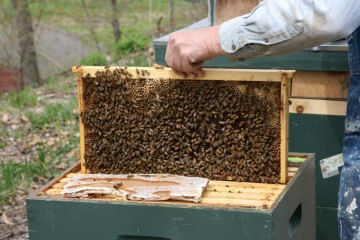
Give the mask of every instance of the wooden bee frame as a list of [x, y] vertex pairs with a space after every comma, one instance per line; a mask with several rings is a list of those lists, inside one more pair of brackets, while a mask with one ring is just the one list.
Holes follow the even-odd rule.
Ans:
[[[205, 76], [190, 80], [212, 80], [235, 81], [249, 82], [253, 81], [260, 82], [275, 82], [280, 83], [280, 95], [281, 97], [280, 114], [280, 183], [286, 184], [288, 179], [287, 167], [288, 151], [288, 103], [290, 82], [294, 77], [296, 71], [290, 70], [265, 70], [243, 69], [204, 69]], [[144, 76], [140, 78], [149, 79], [185, 80], [184, 79], [175, 74], [170, 68], [156, 67], [158, 68], [140, 67], [129, 67], [125, 70], [132, 75], [131, 79], [139, 79], [139, 72], [144, 71], [148, 73]], [[97, 67], [87, 66], [83, 66], [79, 67], [73, 67], [72, 72], [78, 74], [78, 105], [80, 113], [84, 111], [83, 88], [83, 83], [82, 78], [88, 76], [95, 77], [96, 72], [109, 70], [112, 71], [120, 67], [105, 67], [101, 66]], [[81, 173], [89, 173], [85, 166], [85, 138], [84, 125], [82, 122], [81, 117], [79, 117], [80, 125], [80, 140], [81, 162]]]

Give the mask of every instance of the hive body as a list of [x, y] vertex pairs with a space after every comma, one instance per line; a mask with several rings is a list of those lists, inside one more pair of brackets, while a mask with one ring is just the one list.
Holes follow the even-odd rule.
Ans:
[[[210, 181], [199, 203], [175, 201], [152, 202], [130, 201], [109, 196], [95, 196], [82, 199], [70, 199], [58, 194], [69, 179], [71, 175], [80, 175], [78, 167], [69, 169], [42, 189], [34, 196], [27, 199], [27, 213], [29, 220], [29, 234], [31, 240], [84, 239], [109, 239], [133, 240], [148, 239], [163, 240], [204, 239], [208, 240], [229, 239], [260, 239], [290, 239], [294, 240], [315, 239], [314, 182], [314, 155], [303, 155], [307, 160], [300, 167], [289, 167], [290, 181], [286, 184], [241, 183], [225, 181]], [[234, 189], [240, 189], [241, 193], [235, 192]], [[231, 188], [231, 193], [226, 190]]]

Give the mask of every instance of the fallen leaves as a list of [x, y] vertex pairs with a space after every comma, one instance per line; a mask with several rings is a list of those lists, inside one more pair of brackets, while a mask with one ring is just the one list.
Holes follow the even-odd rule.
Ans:
[[[76, 127], [78, 123], [77, 118], [62, 122], [56, 126], [53, 121], [49, 121], [44, 128], [35, 128], [31, 121], [33, 121], [27, 113], [32, 111], [35, 116], [44, 113], [46, 104], [53, 103], [65, 104], [78, 96], [75, 84], [73, 90], [65, 93], [60, 90], [53, 90], [50, 95], [45, 86], [35, 89], [38, 101], [36, 106], [25, 104], [22, 109], [11, 107], [8, 98], [0, 98], [0, 105], [6, 104], [10, 107], [0, 109], [0, 142], [6, 142], [6, 145], [0, 148], [0, 164], [21, 164], [22, 169], [27, 168], [27, 164], [33, 168], [25, 171], [28, 175], [17, 184], [15, 189], [6, 188], [4, 193], [1, 197], [6, 196], [6, 202], [0, 203], [0, 240], [23, 240], [28, 239], [26, 209], [25, 202], [29, 191], [36, 191], [42, 185], [47, 184], [54, 173], [49, 171], [60, 172], [67, 168], [69, 159], [78, 159], [79, 155], [79, 149], [70, 142], [78, 131]], [[34, 167], [37, 163], [40, 166], [44, 165], [44, 174], [38, 174]], [[44, 149], [44, 155], [43, 159], [44, 163], [40, 163], [39, 149]], [[78, 115], [77, 108], [71, 114]], [[53, 158], [53, 163], [48, 163], [49, 158]], [[31, 175], [33, 170], [36, 175]], [[10, 181], [16, 181], [10, 178]], [[73, 81], [72, 77], [69, 81]]]
[[2, 220], [5, 224], [9, 225], [13, 225], [16, 224], [12, 222], [8, 217], [6, 212], [3, 212], [2, 216]]
[[9, 239], [12, 235], [13, 237], [13, 233], [11, 231], [7, 231], [5, 232], [0, 234], [0, 240]]
[[8, 123], [9, 119], [9, 114], [7, 113], [5, 113], [2, 118], [2, 122], [6, 124]]
[[17, 239], [19, 240], [28, 239], [27, 226], [26, 209], [25, 200], [26, 196], [26, 192], [21, 190], [14, 191], [14, 195], [8, 203], [4, 205], [0, 208], [0, 240]]
[[25, 123], [29, 122], [28, 118], [23, 114], [21, 114], [20, 119], [21, 122], [24, 123]]

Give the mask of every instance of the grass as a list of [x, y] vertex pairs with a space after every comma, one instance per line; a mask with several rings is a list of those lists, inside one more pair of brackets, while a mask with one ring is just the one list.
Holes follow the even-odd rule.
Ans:
[[28, 187], [35, 177], [41, 176], [45, 176], [50, 177], [51, 175], [52, 169], [50, 166], [51, 160], [46, 160], [46, 153], [45, 149], [39, 149], [37, 159], [33, 162], [26, 161], [23, 163], [19, 163], [11, 162], [1, 165], [0, 172], [0, 204], [4, 202], [9, 194], [15, 190], [21, 183], [25, 183], [25, 187]]
[[26, 116], [32, 124], [32, 128], [35, 130], [43, 129], [51, 125], [55, 125], [62, 124], [66, 121], [75, 119], [75, 117], [73, 113], [73, 111], [77, 106], [77, 100], [75, 99], [71, 99], [68, 103], [64, 104], [60, 103], [55, 103], [47, 104], [45, 107], [44, 111], [40, 113], [35, 113], [34, 111], [30, 111], [26, 112]]
[[[31, 132], [35, 133], [40, 130], [45, 129], [48, 131], [69, 131], [68, 137], [53, 147], [49, 147], [44, 145], [39, 147], [36, 151], [35, 157], [25, 156], [25, 161], [20, 163], [12, 161], [0, 164], [0, 206], [20, 185], [26, 191], [32, 182], [37, 182], [40, 177], [44, 177], [50, 179], [60, 173], [56, 166], [65, 161], [75, 161], [74, 155], [65, 159], [65, 155], [71, 151], [79, 147], [79, 138], [75, 133], [79, 131], [77, 121], [73, 111], [77, 106], [77, 99], [74, 97], [65, 103], [50, 103], [45, 106], [43, 112], [39, 113], [29, 110], [25, 114], [31, 123], [31, 129], [26, 130], [19, 128], [15, 130], [11, 130], [11, 135], [18, 139], [25, 139], [27, 135]], [[20, 108], [30, 106], [20, 103], [25, 99], [28, 94], [27, 89], [25, 95], [24, 92], [15, 93], [7, 97], [7, 101], [17, 100], [18, 105], [16, 105], [20, 112], [24, 110]], [[46, 88], [55, 90], [58, 86], [58, 79], [52, 78], [46, 84]], [[1, 136], [7, 135], [3, 123], [0, 122], [0, 130]], [[0, 149], [3, 149], [7, 144], [5, 140], [0, 140]]]
[[[21, 184], [25, 191], [30, 185], [34, 181], [36, 182], [37, 178], [41, 177], [45, 177], [46, 179], [50, 179], [59, 174], [58, 170], [56, 169], [56, 165], [64, 161], [65, 154], [77, 147], [78, 139], [74, 137], [68, 144], [62, 146], [56, 150], [53, 150], [49, 148], [42, 147], [37, 150], [37, 156], [35, 160], [31, 161], [26, 160], [22, 163], [9, 162], [5, 164], [0, 164], [0, 206], [8, 197], [10, 193], [14, 192]], [[75, 159], [72, 157], [66, 161], [72, 161]]]
[[63, 75], [65, 76], [51, 76], [46, 79], [45, 84], [45, 88], [51, 91], [55, 91], [58, 92], [59, 90], [64, 93], [66, 93], [75, 88], [76, 88], [76, 84], [74, 84], [70, 82], [68, 83], [63, 81], [64, 78], [69, 76], [66, 74]]
[[7, 142], [2, 140], [0, 140], [0, 149], [2, 149], [6, 147], [7, 146]]
[[37, 105], [38, 101], [37, 96], [34, 90], [29, 87], [28, 87], [23, 90], [19, 92], [14, 92], [10, 93], [7, 97], [8, 101], [10, 104], [12, 106], [19, 109], [23, 109], [26, 107], [32, 107]]
[[23, 139], [28, 135], [29, 129], [16, 128], [18, 129], [14, 130], [9, 130], [9, 135], [14, 137], [16, 139]]
[[2, 136], [3, 137], [7, 135], [7, 131], [6, 131], [3, 123], [1, 121], [0, 124], [0, 136]]

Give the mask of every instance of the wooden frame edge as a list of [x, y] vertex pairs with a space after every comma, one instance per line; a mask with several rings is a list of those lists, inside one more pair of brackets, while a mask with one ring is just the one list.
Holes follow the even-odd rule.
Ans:
[[[288, 127], [289, 105], [289, 93], [290, 81], [295, 75], [296, 70], [267, 70], [245, 69], [234, 69], [212, 68], [204, 68], [205, 76], [200, 78], [193, 79], [189, 78], [184, 79], [199, 80], [207, 80], [246, 81], [255, 81], [280, 82], [281, 86], [281, 104], [280, 117], [281, 131], [280, 136], [281, 140], [280, 147], [280, 184], [286, 184], [288, 179], [288, 171], [287, 167], [288, 159]], [[81, 173], [90, 173], [85, 166], [85, 160], [84, 156], [85, 152], [84, 126], [82, 122], [80, 113], [82, 112], [84, 108], [82, 99], [83, 87], [82, 77], [89, 75], [94, 76], [97, 71], [104, 71], [108, 70], [113, 71], [120, 68], [125, 69], [131, 74], [133, 79], [139, 78], [172, 79], [182, 79], [171, 70], [171, 68], [133, 67], [119, 67], [87, 66], [77, 67], [72, 67], [72, 72], [78, 74], [78, 103], [79, 113], [80, 135], [80, 143]], [[142, 76], [141, 70], [149, 72], [144, 76]]]
[[282, 184], [286, 184], [288, 179], [288, 142], [289, 136], [288, 138], [289, 126], [288, 120], [289, 112], [289, 92], [291, 78], [288, 78], [287, 75], [283, 75], [282, 79], [281, 80], [281, 106], [280, 115], [281, 135], [280, 140], [281, 138], [280, 149], [280, 183]]
[[133, 79], [143, 78], [164, 79], [176, 79], [207, 80], [242, 81], [247, 81], [280, 82], [282, 77], [285, 75], [289, 78], [293, 78], [296, 70], [277, 70], [255, 69], [238, 69], [216, 68], [203, 68], [205, 75], [202, 77], [192, 78], [191, 76], [183, 78], [174, 73], [171, 68], [165, 67], [115, 67], [93, 66], [80, 66], [71, 68], [73, 73], [77, 73], [84, 77], [89, 74], [92, 77], [94, 77], [97, 71], [104, 71], [108, 70], [113, 71], [116, 69], [126, 69], [127, 72], [131, 74]]
[[77, 170], [75, 169], [81, 168], [81, 164], [80, 162], [76, 162], [75, 164], [70, 166], [70, 167], [66, 169], [58, 176], [51, 181], [45, 186], [38, 191], [35, 195], [36, 197], [41, 196], [49, 189], [55, 184], [59, 182], [62, 179], [68, 174], [73, 172]]
[[[85, 164], [85, 136], [84, 125], [82, 121], [81, 114], [82, 113], [84, 109], [83, 100], [83, 86], [82, 75], [82, 71], [77, 72], [78, 76], [77, 76], [78, 96], [78, 105], [79, 119], [80, 139], [80, 152], [81, 172], [84, 173], [91, 173], [86, 169]], [[74, 73], [74, 69], [73, 67], [73, 71]]]

